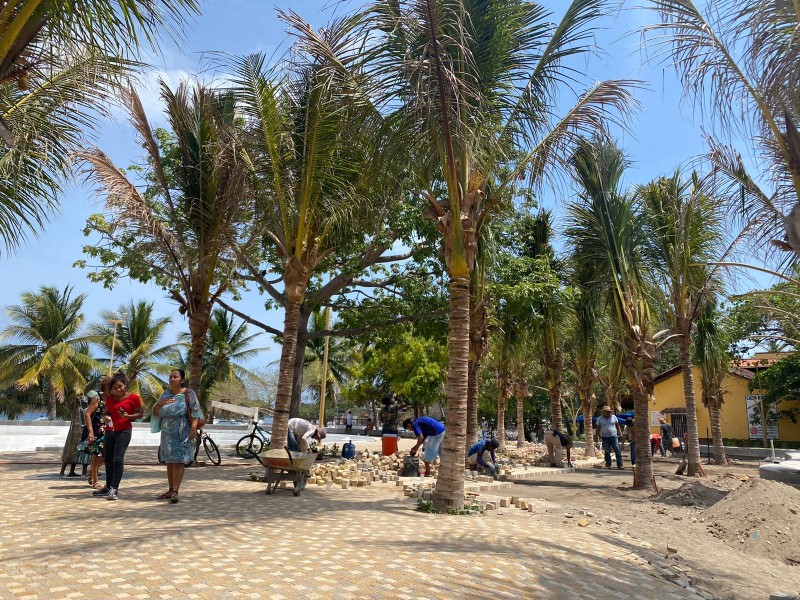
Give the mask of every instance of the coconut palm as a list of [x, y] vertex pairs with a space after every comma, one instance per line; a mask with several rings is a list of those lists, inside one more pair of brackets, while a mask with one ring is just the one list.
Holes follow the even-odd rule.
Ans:
[[330, 266], [325, 262], [341, 247], [369, 234], [382, 213], [382, 204], [376, 204], [375, 198], [387, 197], [377, 189], [375, 138], [382, 120], [362, 89], [361, 25], [357, 17], [335, 21], [316, 33], [294, 14], [282, 14], [298, 37], [289, 66], [281, 71], [268, 68], [265, 56], [254, 55], [233, 61], [231, 68], [239, 106], [250, 133], [248, 155], [257, 196], [257, 235], [269, 240], [268, 259], [280, 275], [284, 291], [268, 290], [284, 311], [280, 371], [273, 423], [273, 447], [284, 445], [291, 402], [300, 316], [311, 276]]
[[[800, 13], [796, 3], [783, 0], [708, 0], [701, 9], [691, 0], [652, 0], [651, 4], [662, 18], [662, 22], [647, 28], [659, 34], [655, 40], [670, 57], [687, 92], [712, 120], [710, 129], [738, 133], [746, 139], [754, 155], [758, 155], [759, 172], [752, 177], [747, 172], [741, 157], [728, 143], [729, 136], [708, 136], [708, 157], [716, 167], [716, 189], [727, 193], [733, 211], [741, 215], [756, 246], [763, 250], [767, 239], [780, 249], [790, 251], [795, 261], [800, 251], [800, 78], [797, 67], [800, 56], [800, 40], [795, 32], [800, 24]], [[770, 190], [762, 185], [767, 182], [773, 183]]]
[[693, 476], [702, 471], [691, 351], [692, 338], [690, 333], [699, 314], [701, 304], [716, 293], [720, 283], [711, 275], [705, 263], [719, 258], [724, 253], [723, 242], [724, 231], [721, 203], [702, 189], [696, 176], [686, 180], [677, 172], [670, 177], [663, 177], [638, 188], [637, 194], [645, 212], [645, 224], [649, 253], [648, 262], [653, 265], [668, 322], [679, 346], [679, 358], [683, 377], [688, 436], [687, 445], [688, 475]]
[[601, 321], [600, 299], [592, 284], [591, 269], [577, 263], [574, 267], [573, 282], [576, 289], [575, 300], [574, 338], [570, 361], [571, 367], [575, 374], [576, 388], [584, 418], [584, 435], [586, 456], [595, 457], [593, 439], [592, 418], [595, 411], [596, 401], [595, 388], [599, 376], [597, 361], [600, 342]]
[[559, 23], [552, 24], [546, 11], [536, 4], [520, 0], [427, 0], [378, 0], [371, 9], [382, 37], [380, 73], [385, 76], [393, 107], [398, 104], [402, 149], [412, 160], [411, 168], [430, 207], [426, 215], [434, 221], [443, 239], [445, 262], [450, 280], [449, 362], [447, 390], [447, 428], [442, 455], [442, 464], [434, 500], [438, 508], [463, 505], [464, 449], [466, 438], [470, 317], [470, 278], [477, 252], [477, 240], [483, 225], [520, 178], [536, 183], [552, 164], [566, 161], [577, 135], [601, 128], [609, 110], [624, 108], [631, 101], [622, 82], [602, 82], [587, 90], [561, 118], [554, 118], [557, 90], [576, 74], [565, 63], [566, 58], [591, 51], [591, 23], [605, 11], [603, 0], [573, 0]]
[[106, 197], [106, 208], [113, 216], [96, 227], [116, 253], [111, 260], [113, 268], [141, 279], [155, 278], [179, 305], [179, 311], [187, 316], [191, 341], [188, 384], [199, 393], [206, 335], [211, 322], [212, 309], [217, 298], [233, 286], [235, 251], [240, 224], [250, 217], [245, 211], [246, 169], [237, 132], [237, 115], [233, 96], [229, 93], [214, 91], [200, 84], [181, 83], [174, 92], [162, 81], [161, 95], [171, 132], [171, 138], [154, 136], [138, 96], [132, 89], [125, 94], [125, 101], [134, 127], [146, 151], [150, 167], [148, 190], [140, 190], [99, 148], [79, 154], [88, 166], [87, 173]]
[[[109, 364], [112, 344], [116, 369], [124, 372], [131, 383], [139, 388], [139, 394], [145, 402], [150, 402], [158, 398], [164, 389], [163, 375], [170, 370], [169, 358], [173, 350], [173, 345], [161, 345], [165, 328], [172, 322], [169, 317], [154, 318], [153, 313], [153, 303], [144, 301], [133, 302], [120, 306], [116, 312], [105, 311], [100, 314], [101, 322], [89, 326], [90, 339], [108, 353], [108, 358], [99, 359], [102, 363]], [[124, 317], [116, 329], [116, 337], [112, 322], [120, 316]]]
[[97, 117], [107, 112], [115, 86], [136, 64], [129, 61], [144, 40], [154, 48], [162, 31], [175, 33], [183, 24], [186, 15], [197, 11], [195, 0], [27, 0], [2, 0], [0, 4], [0, 243], [8, 249], [16, 249], [30, 231], [36, 232], [56, 210], [63, 181], [71, 167], [70, 154], [80, 149], [97, 126]]
[[101, 365], [88, 355], [88, 340], [80, 335], [84, 320], [81, 310], [86, 296], [82, 293], [73, 298], [71, 286], [61, 290], [48, 286], [42, 286], [37, 293], [28, 292], [21, 295], [20, 304], [7, 307], [6, 312], [11, 324], [0, 335], [0, 340], [12, 342], [0, 348], [0, 381], [13, 380], [16, 387], [22, 391], [37, 387], [45, 388], [49, 391], [48, 408], [48, 418], [55, 419], [58, 405], [74, 394], [82, 393], [86, 386], [89, 373], [102, 369]]
[[722, 388], [722, 382], [727, 372], [730, 358], [726, 351], [730, 340], [726, 339], [724, 330], [720, 325], [720, 313], [713, 303], [705, 302], [696, 321], [697, 327], [694, 337], [693, 354], [693, 362], [698, 367], [701, 377], [702, 400], [709, 413], [715, 465], [727, 465], [721, 427], [721, 409], [724, 402], [724, 392]]
[[636, 459], [636, 488], [652, 488], [652, 469], [649, 440], [649, 404], [654, 388], [654, 363], [659, 349], [653, 337], [651, 311], [647, 295], [649, 284], [645, 276], [649, 267], [644, 261], [645, 236], [643, 218], [632, 198], [622, 193], [618, 187], [626, 164], [621, 151], [608, 141], [597, 139], [581, 141], [573, 159], [576, 181], [581, 187], [580, 200], [569, 206], [569, 225], [567, 233], [576, 263], [594, 268], [592, 278], [607, 297], [611, 315], [619, 337], [616, 341], [622, 348], [622, 361], [633, 396], [635, 413], [640, 416], [635, 421]]

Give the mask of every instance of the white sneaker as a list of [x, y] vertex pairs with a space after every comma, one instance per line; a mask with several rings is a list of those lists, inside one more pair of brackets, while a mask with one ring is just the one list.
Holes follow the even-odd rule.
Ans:
[[117, 489], [111, 488], [108, 493], [106, 499], [110, 501], [113, 500], [118, 500], [118, 493]]

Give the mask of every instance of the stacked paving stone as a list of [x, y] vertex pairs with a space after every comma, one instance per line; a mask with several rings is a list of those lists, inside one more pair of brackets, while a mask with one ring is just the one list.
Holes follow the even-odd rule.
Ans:
[[356, 459], [349, 460], [341, 459], [335, 463], [316, 463], [310, 470], [309, 484], [325, 485], [330, 482], [331, 484], [344, 489], [369, 485], [373, 482], [381, 482], [385, 483], [398, 481], [404, 462], [405, 452], [391, 456], [383, 456], [368, 450], [359, 453]]

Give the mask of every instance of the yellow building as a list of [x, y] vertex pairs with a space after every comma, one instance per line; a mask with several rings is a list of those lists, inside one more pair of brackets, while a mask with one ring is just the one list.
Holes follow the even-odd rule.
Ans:
[[[760, 396], [757, 391], [749, 392], [747, 387], [754, 376], [753, 371], [731, 366], [731, 372], [723, 379], [724, 401], [721, 411], [722, 434], [724, 439], [745, 440], [749, 439], [760, 440], [763, 434], [761, 427], [751, 422], [750, 416], [760, 411]], [[652, 433], [658, 433], [658, 417], [664, 417], [668, 423], [671, 423], [676, 434], [682, 438], [686, 428], [686, 414], [682, 375], [680, 367], [675, 367], [657, 376], [655, 380], [654, 401], [648, 416]], [[702, 394], [699, 369], [693, 366], [695, 394], [697, 405], [698, 431], [701, 443], [705, 444], [710, 436], [710, 423], [708, 411], [702, 404]], [[800, 442], [800, 423], [792, 423], [786, 419], [781, 419], [776, 427], [768, 427], [768, 437], [783, 441]], [[780, 403], [777, 408], [781, 409]]]

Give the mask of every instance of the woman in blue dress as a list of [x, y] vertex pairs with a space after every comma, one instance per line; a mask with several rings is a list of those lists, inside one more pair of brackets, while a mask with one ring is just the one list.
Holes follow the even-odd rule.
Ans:
[[199, 421], [204, 417], [195, 392], [185, 386], [185, 372], [178, 368], [171, 372], [169, 380], [169, 389], [164, 392], [153, 408], [153, 415], [160, 420], [161, 438], [159, 453], [162, 460], [166, 463], [169, 486], [169, 490], [157, 498], [167, 500], [173, 503], [179, 502], [178, 494], [185, 470], [185, 465], [192, 460]]

